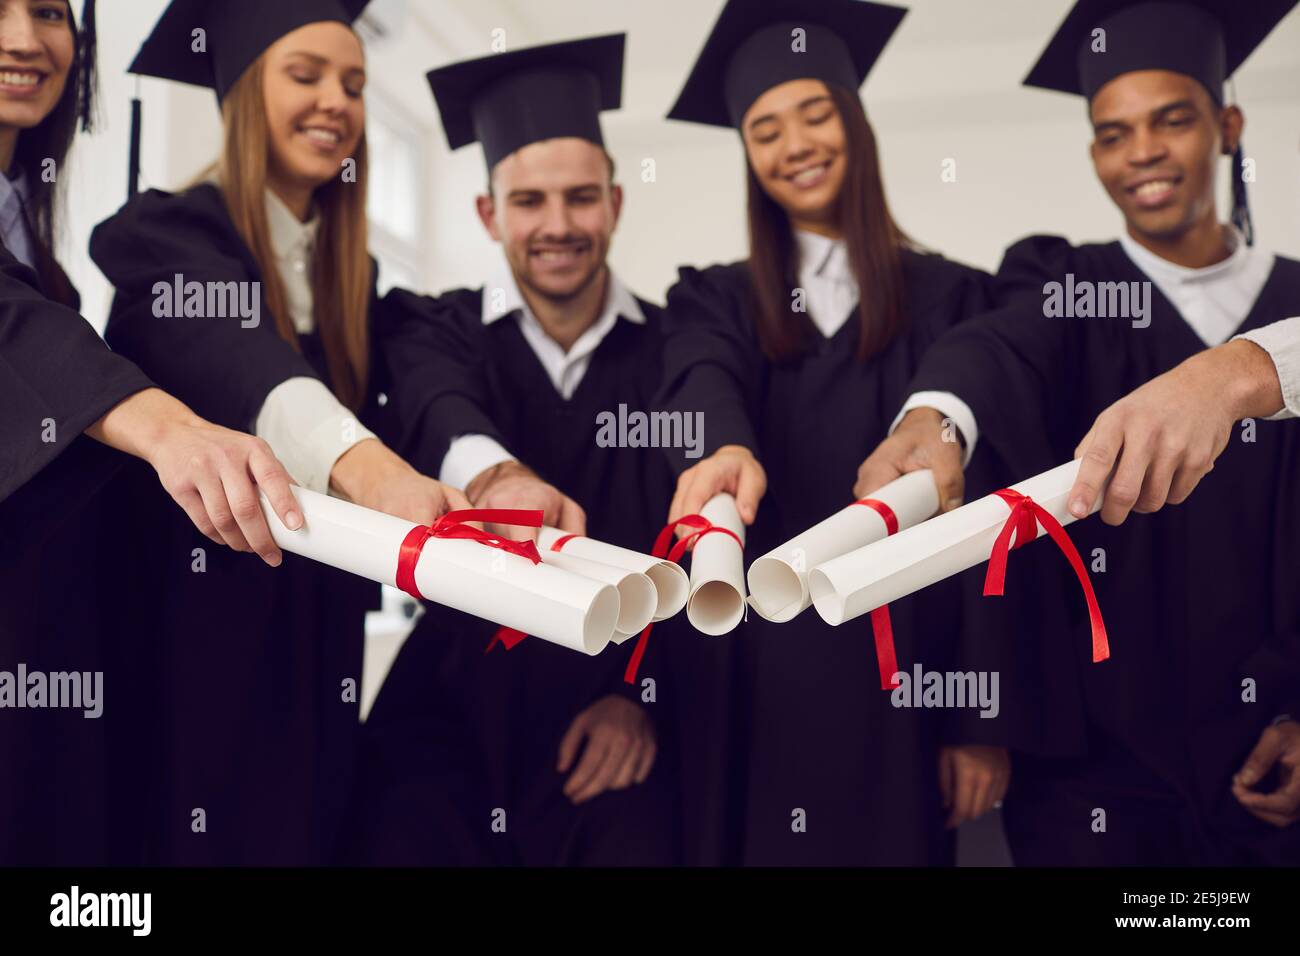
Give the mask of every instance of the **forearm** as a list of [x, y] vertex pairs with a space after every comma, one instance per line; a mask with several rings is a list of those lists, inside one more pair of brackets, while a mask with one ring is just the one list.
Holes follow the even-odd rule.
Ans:
[[1265, 349], [1249, 339], [1236, 339], [1186, 360], [1188, 367], [1195, 368], [1206, 389], [1221, 389], [1236, 421], [1246, 418], [1268, 418], [1283, 410], [1285, 403], [1278, 372], [1273, 360]]

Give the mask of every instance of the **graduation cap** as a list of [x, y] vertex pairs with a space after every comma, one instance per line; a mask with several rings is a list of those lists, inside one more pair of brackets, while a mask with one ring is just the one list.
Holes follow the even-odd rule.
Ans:
[[[1029, 86], [1081, 95], [1090, 100], [1109, 81], [1125, 73], [1142, 70], [1166, 70], [1190, 76], [1205, 86], [1216, 104], [1223, 104], [1223, 84], [1296, 5], [1295, 0], [1148, 0], [1078, 0], [1023, 83]], [[1105, 31], [1094, 39], [1094, 30]]]
[[[1029, 86], [1085, 96], [1090, 101], [1101, 88], [1121, 74], [1143, 70], [1165, 70], [1189, 76], [1203, 85], [1216, 105], [1222, 105], [1224, 83], [1300, 0], [1252, 0], [1248, 5], [1237, 0], [1078, 0], [1023, 83]], [[1245, 155], [1239, 143], [1234, 158], [1234, 224], [1242, 231], [1248, 244], [1253, 243], [1253, 230], [1242, 172]]]
[[604, 146], [598, 114], [621, 106], [625, 35], [620, 33], [521, 49], [455, 63], [428, 72], [427, 77], [439, 110], [449, 147], [454, 150], [478, 141], [482, 144], [489, 171], [503, 158], [531, 143], [555, 138], [576, 137]]
[[745, 113], [765, 91], [795, 79], [817, 79], [853, 91], [858, 90], [906, 13], [905, 8], [860, 0], [728, 0], [711, 32], [668, 118], [717, 126], [740, 128]]
[[[351, 26], [371, 0], [187, 0], [172, 0], [131, 63], [129, 73], [213, 89], [221, 102], [244, 73], [273, 43], [302, 26], [318, 22], [338, 22]], [[132, 103], [131, 156], [128, 193], [134, 197], [138, 187], [141, 110], [138, 96]]]

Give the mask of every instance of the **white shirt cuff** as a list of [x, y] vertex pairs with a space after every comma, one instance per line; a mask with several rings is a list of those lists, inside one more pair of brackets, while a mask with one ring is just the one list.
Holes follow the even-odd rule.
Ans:
[[955, 424], [965, 442], [963, 457], [963, 468], [969, 464], [978, 438], [978, 431], [974, 415], [969, 406], [954, 394], [948, 392], [932, 391], [916, 392], [907, 399], [889, 429], [890, 435], [894, 432], [905, 415], [910, 411], [917, 408], [932, 408]]
[[321, 493], [329, 493], [330, 474], [339, 457], [359, 442], [377, 437], [358, 421], [355, 415], [343, 405], [321, 381], [306, 376], [286, 380], [271, 391], [258, 414], [255, 426], [256, 435], [266, 441], [289, 473], [302, 487]]
[[1284, 408], [1267, 420], [1274, 420], [1300, 417], [1300, 316], [1273, 323], [1267, 326], [1247, 332], [1237, 337], [1251, 341], [1266, 351], [1273, 360], [1278, 376], [1284, 402]]
[[462, 490], [476, 477], [489, 468], [515, 459], [508, 451], [492, 438], [479, 434], [469, 434], [454, 438], [440, 466], [439, 480], [445, 485]]

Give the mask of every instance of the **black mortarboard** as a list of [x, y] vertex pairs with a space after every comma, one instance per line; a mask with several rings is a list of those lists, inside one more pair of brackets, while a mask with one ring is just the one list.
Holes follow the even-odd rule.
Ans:
[[[266, 49], [288, 33], [313, 22], [335, 21], [350, 25], [362, 14], [370, 0], [172, 0], [128, 69], [132, 73], [215, 89], [218, 99], [222, 101], [235, 83]], [[201, 47], [194, 31], [203, 30]]]
[[668, 118], [711, 125], [740, 127], [745, 113], [758, 97], [773, 87], [794, 79], [817, 79], [854, 91], [858, 90], [906, 13], [905, 8], [860, 0], [728, 0], [709, 36]]
[[1142, 0], [1079, 0], [1068, 14], [1024, 82], [1029, 86], [1082, 95], [1090, 100], [1102, 86], [1121, 74], [1141, 70], [1166, 70], [1190, 76], [1206, 87], [1217, 105], [1223, 102], [1223, 83], [1263, 41], [1287, 13], [1296, 6], [1297, 0]]
[[533, 142], [571, 136], [604, 145], [598, 114], [621, 106], [625, 37], [622, 33], [521, 49], [456, 63], [430, 71], [427, 77], [442, 118], [443, 127], [450, 148], [456, 149], [477, 141], [482, 144], [489, 171], [504, 157]]
[[[1101, 88], [1121, 74], [1143, 70], [1165, 70], [1190, 76], [1205, 87], [1216, 105], [1222, 105], [1224, 83], [1300, 0], [1128, 0], [1078, 0], [1024, 81], [1024, 85], [1082, 95], [1090, 101]], [[1234, 157], [1233, 220], [1248, 242], [1253, 244], [1253, 230], [1243, 174], [1244, 152], [1239, 143]]]

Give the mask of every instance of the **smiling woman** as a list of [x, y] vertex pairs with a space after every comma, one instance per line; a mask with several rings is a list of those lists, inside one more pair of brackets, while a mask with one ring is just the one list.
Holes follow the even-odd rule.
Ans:
[[[371, 370], [369, 350], [375, 267], [366, 250], [365, 52], [353, 26], [367, 0], [173, 0], [132, 65], [132, 72], [213, 88], [221, 105], [225, 135], [218, 163], [201, 181], [175, 194], [156, 190], [140, 194], [94, 232], [90, 253], [117, 289], [106, 331], [108, 342], [218, 420], [257, 431], [301, 485], [426, 525], [465, 499], [412, 469], [365, 427], [378, 417], [379, 375]], [[195, 536], [144, 499], [139, 512], [153, 546], [140, 560], [167, 600], [148, 624], [148, 655], [162, 675], [142, 693], [138, 731], [161, 775], [146, 798], [164, 809], [138, 821], [147, 861], [165, 863], [307, 864], [327, 862], [349, 791], [366, 611], [378, 607], [379, 588], [339, 571], [290, 557], [276, 573], [209, 553], [197, 569], [156, 555], [194, 553]], [[247, 291], [255, 298], [240, 303], [241, 318], [201, 297], [180, 321], [155, 309], [158, 293], [179, 286]], [[212, 838], [189, 828], [196, 807], [215, 825]], [[207, 37], [206, 57], [191, 52], [195, 30]], [[151, 737], [158, 713], [165, 713], [169, 734]]]
[[86, 31], [79, 30], [68, 0], [5, 0], [0, 5], [0, 166], [21, 196], [30, 220], [32, 236], [15, 237], [21, 248], [12, 250], [21, 260], [30, 257], [48, 297], [75, 308], [79, 301], [73, 286], [54, 260], [57, 187], [58, 179], [48, 175], [51, 162], [55, 171], [62, 168], [79, 124], [89, 130], [94, 88], [94, 1], [87, 0], [85, 7]]

